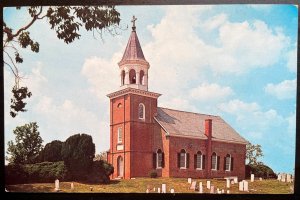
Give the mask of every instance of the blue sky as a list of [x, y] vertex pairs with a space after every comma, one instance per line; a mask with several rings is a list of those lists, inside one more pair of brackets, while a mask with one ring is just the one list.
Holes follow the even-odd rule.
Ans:
[[[163, 94], [158, 101], [159, 106], [194, 112], [219, 115], [248, 140], [254, 144], [261, 144], [264, 154], [262, 161], [277, 172], [293, 172], [295, 160], [296, 73], [297, 33], [298, 24], [297, 7], [290, 5], [230, 5], [200, 6], [117, 6], [118, 10], [121, 14], [121, 25], [125, 30], [119, 30], [120, 34], [114, 37], [107, 33], [103, 35], [103, 42], [98, 35], [95, 40], [91, 32], [82, 31], [81, 39], [68, 45], [57, 39], [55, 33], [45, 21], [36, 22], [30, 29], [31, 36], [40, 43], [40, 52], [36, 54], [24, 49], [20, 50], [25, 62], [19, 66], [26, 78], [21, 83], [29, 87], [33, 94], [27, 105], [28, 112], [21, 113], [14, 119], [9, 116], [10, 91], [13, 83], [13, 77], [8, 68], [4, 68], [5, 82], [5, 144], [14, 138], [12, 131], [17, 126], [34, 121], [38, 123], [40, 132], [45, 144], [56, 139], [63, 141], [71, 135], [78, 133], [92, 134], [97, 153], [109, 149], [109, 100], [105, 95], [119, 89], [119, 72], [118, 65], [126, 46], [131, 30], [131, 22], [132, 14], [136, 16], [137, 33], [145, 56], [150, 64], [149, 77], [149, 90]], [[5, 22], [16, 29], [30, 21], [25, 8], [18, 11], [14, 8], [5, 8], [4, 13]]]

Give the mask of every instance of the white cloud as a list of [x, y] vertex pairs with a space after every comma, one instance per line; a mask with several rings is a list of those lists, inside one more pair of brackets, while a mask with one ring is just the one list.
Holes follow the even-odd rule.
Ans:
[[228, 18], [227, 20], [227, 15], [223, 13], [215, 16], [214, 16], [206, 21], [202, 24], [200, 25], [203, 29], [211, 31], [212, 30], [218, 28], [226, 22], [227, 22]]
[[223, 100], [230, 96], [234, 93], [231, 88], [227, 86], [225, 87], [223, 87], [215, 83], [211, 84], [206, 83], [202, 83], [201, 85], [197, 87], [190, 90], [190, 97], [197, 100], [202, 101], [216, 101]]
[[278, 98], [279, 99], [285, 99], [296, 98], [296, 89], [297, 83], [296, 79], [292, 80], [286, 80], [278, 84], [274, 84], [270, 83], [265, 87], [265, 91], [269, 94], [270, 94]]
[[294, 49], [288, 52], [287, 55], [287, 65], [288, 69], [292, 72], [297, 72], [297, 50], [296, 46], [298, 45], [295, 45]]
[[287, 120], [288, 124], [288, 129], [289, 135], [293, 136], [294, 138], [296, 133], [295, 130], [296, 132], [296, 112], [294, 112], [289, 116], [288, 116], [286, 120]]

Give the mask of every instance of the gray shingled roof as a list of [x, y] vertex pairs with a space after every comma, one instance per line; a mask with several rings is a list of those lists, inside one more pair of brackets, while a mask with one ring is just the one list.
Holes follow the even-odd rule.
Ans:
[[201, 139], [207, 139], [207, 137], [204, 133], [205, 129], [204, 128], [205, 119], [212, 119], [212, 139], [215, 140], [229, 141], [239, 143], [247, 143], [247, 141], [242, 137], [228, 124], [224, 121], [221, 117], [217, 116], [202, 114], [188, 112], [158, 107], [158, 112], [155, 118], [156, 120], [162, 127], [166, 131], [168, 135], [174, 136], [197, 137]]

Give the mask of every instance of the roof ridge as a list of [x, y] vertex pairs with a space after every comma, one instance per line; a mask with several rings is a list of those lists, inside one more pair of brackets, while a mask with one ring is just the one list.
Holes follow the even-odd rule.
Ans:
[[169, 108], [161, 107], [158, 106], [158, 108], [166, 109], [180, 112], [189, 113], [200, 115], [205, 115], [215, 117], [217, 117], [222, 118], [220, 116], [216, 115], [206, 114], [193, 112], [189, 111], [185, 111], [173, 109]]

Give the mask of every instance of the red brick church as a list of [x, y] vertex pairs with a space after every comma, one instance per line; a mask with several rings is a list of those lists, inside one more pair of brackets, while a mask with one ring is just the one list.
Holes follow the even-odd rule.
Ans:
[[245, 167], [246, 145], [247, 141], [242, 137], [228, 124], [219, 116], [195, 113], [159, 107], [157, 101], [160, 94], [148, 91], [148, 72], [150, 65], [145, 58], [136, 32], [135, 22], [136, 18], [133, 18], [133, 25], [131, 34], [123, 56], [120, 62], [118, 63], [120, 72], [120, 90], [107, 95], [110, 99], [110, 149], [108, 153], [108, 162], [114, 166], [114, 172], [111, 178], [118, 178], [129, 179], [135, 177], [149, 177], [149, 172], [155, 169], [159, 177], [177, 177], [210, 178], [229, 176], [237, 176], [241, 179], [245, 178]]

